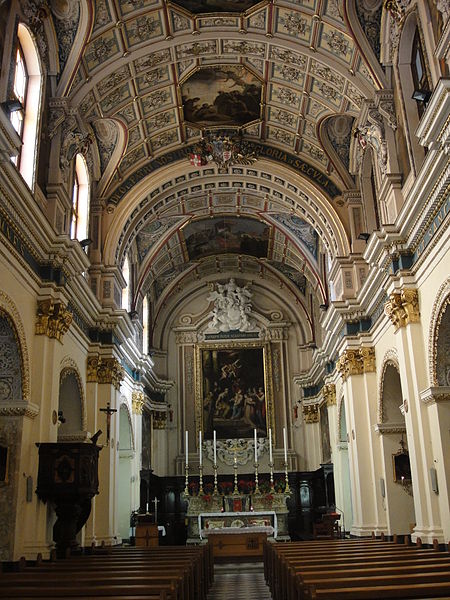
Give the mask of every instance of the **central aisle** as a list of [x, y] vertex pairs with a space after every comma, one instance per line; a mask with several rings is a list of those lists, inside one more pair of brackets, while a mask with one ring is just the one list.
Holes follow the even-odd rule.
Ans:
[[271, 600], [272, 597], [270, 591], [265, 582], [262, 562], [254, 563], [238, 563], [216, 564], [214, 570], [214, 583], [208, 595], [208, 600]]

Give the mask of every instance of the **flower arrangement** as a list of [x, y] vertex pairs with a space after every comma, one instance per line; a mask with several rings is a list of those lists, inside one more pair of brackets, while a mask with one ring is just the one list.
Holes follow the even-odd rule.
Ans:
[[204, 488], [205, 495], [212, 495], [214, 490], [214, 486], [213, 483], [208, 482], [203, 485], [203, 490]]
[[220, 482], [219, 485], [220, 492], [225, 495], [229, 495], [232, 491], [233, 487], [233, 483], [229, 481], [223, 481], [225, 482]]
[[188, 486], [189, 494], [189, 495], [194, 496], [196, 496], [198, 493], [199, 486], [197, 482], [193, 481], [194, 482], [190, 482]]
[[251, 494], [254, 492], [255, 486], [255, 482], [251, 480], [242, 480], [238, 481], [238, 488], [241, 493], [247, 494]]
[[259, 489], [262, 494], [269, 494], [271, 490], [270, 483], [270, 482], [266, 480], [262, 480], [259, 484]]
[[286, 485], [285, 480], [281, 478], [279, 478], [274, 481], [274, 486], [275, 492], [279, 493], [283, 493], [285, 491]]
[[202, 496], [202, 500], [206, 503], [208, 504], [211, 503], [212, 497], [210, 494], [205, 494]]

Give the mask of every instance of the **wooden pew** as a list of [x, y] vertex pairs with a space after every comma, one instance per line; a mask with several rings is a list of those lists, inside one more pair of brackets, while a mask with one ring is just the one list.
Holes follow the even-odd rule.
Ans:
[[[381, 594], [381, 588], [392, 586], [394, 597], [408, 597], [407, 590], [412, 586], [424, 595], [422, 585], [436, 586], [430, 591], [432, 596], [439, 597], [450, 593], [450, 558], [448, 554], [429, 550], [422, 550], [406, 545], [401, 546], [388, 542], [379, 542], [375, 540], [353, 540], [331, 541], [322, 541], [267, 544], [265, 548], [265, 572], [275, 600], [299, 599], [316, 597], [327, 598], [327, 590], [332, 589], [335, 596], [343, 599], [348, 597], [339, 593], [340, 588], [348, 590], [356, 587], [369, 598], [386, 598], [386, 589]], [[351, 592], [351, 598], [359, 597]], [[370, 591], [375, 587], [377, 592]]]
[[106, 549], [102, 549], [98, 555], [80, 556], [55, 562], [38, 561], [20, 573], [0, 573], [0, 598], [18, 598], [22, 599], [41, 598], [114, 598], [130, 600], [137, 598], [148, 598], [152, 600], [206, 600], [207, 592], [212, 581], [212, 559], [210, 550], [207, 546], [186, 548], [178, 547], [151, 548], [139, 550], [131, 549], [114, 550], [106, 554]]

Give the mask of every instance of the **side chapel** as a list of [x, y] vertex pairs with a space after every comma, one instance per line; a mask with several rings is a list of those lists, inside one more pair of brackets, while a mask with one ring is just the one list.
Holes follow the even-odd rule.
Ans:
[[[340, 531], [352, 536], [408, 534], [426, 544], [450, 541], [450, 118], [450, 3], [446, 0], [28, 0], [1, 0], [0, 17], [0, 561], [49, 556], [56, 538], [84, 546], [133, 542], [140, 515], [149, 513], [160, 525], [160, 544], [198, 543], [214, 529], [251, 527], [281, 540], [311, 538], [316, 521], [329, 512], [340, 514]], [[67, 498], [55, 495], [56, 486], [72, 486], [71, 506], [76, 518], [69, 533], [62, 531]]]

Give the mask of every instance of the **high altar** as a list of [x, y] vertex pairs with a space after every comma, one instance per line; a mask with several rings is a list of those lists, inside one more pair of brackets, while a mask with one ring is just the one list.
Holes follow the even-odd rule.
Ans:
[[[206, 539], [211, 541], [220, 539], [220, 547], [236, 545], [236, 539], [242, 539], [246, 555], [261, 552], [261, 539], [267, 535], [281, 541], [289, 539], [287, 518], [288, 512], [286, 501], [289, 495], [286, 428], [283, 429], [284, 461], [281, 465], [284, 471], [283, 477], [274, 481], [273, 439], [272, 434], [275, 430], [273, 403], [271, 348], [251, 306], [252, 293], [247, 285], [240, 288], [233, 278], [227, 283], [212, 287], [208, 299], [215, 306], [209, 316], [210, 320], [195, 351], [196, 411], [196, 437], [198, 452], [198, 474], [189, 480], [188, 448], [189, 432], [186, 430], [185, 447], [185, 498], [188, 503], [188, 543], [198, 543]], [[218, 481], [218, 459], [226, 467], [233, 467], [234, 481]], [[205, 456], [212, 464], [215, 481], [203, 485], [203, 470]], [[253, 463], [254, 473], [249, 479], [238, 481], [238, 469]], [[266, 480], [259, 482], [258, 469], [265, 464]], [[225, 477], [222, 469], [221, 478]]]

